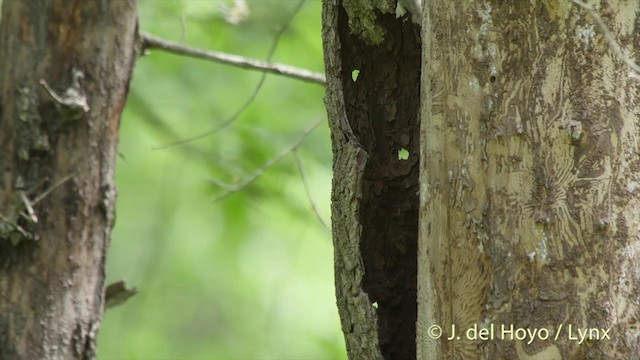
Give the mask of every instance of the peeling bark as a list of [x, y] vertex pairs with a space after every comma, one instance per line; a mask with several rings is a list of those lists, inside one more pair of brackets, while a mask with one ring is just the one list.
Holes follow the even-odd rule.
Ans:
[[96, 338], [103, 310], [104, 266], [114, 215], [115, 188], [114, 173], [120, 116], [124, 105], [136, 52], [135, 38], [137, 22], [134, 0], [104, 1], [75, 1], [37, 0], [31, 1], [4, 1], [0, 35], [0, 193], [0, 342], [0, 359], [95, 359]]
[[[640, 266], [638, 262], [640, 231], [640, 171], [639, 84], [636, 75], [630, 76], [628, 67], [613, 52], [602, 31], [586, 11], [568, 2], [428, 1], [424, 25], [425, 46], [422, 117], [421, 212], [419, 252], [419, 272], [418, 359], [635, 359], [640, 349], [639, 315]], [[593, 2], [626, 55], [637, 63], [640, 38], [637, 2], [621, 1]], [[497, 333], [502, 325], [527, 330], [546, 329], [551, 337], [519, 341]], [[495, 338], [486, 341], [467, 339], [463, 331], [471, 327], [490, 328], [496, 326]], [[571, 338], [570, 324], [576, 337], [578, 329], [595, 329], [583, 343]], [[434, 340], [429, 330], [435, 324], [445, 329], [441, 338]], [[461, 339], [447, 340], [454, 324]], [[609, 340], [602, 335], [609, 328]]]

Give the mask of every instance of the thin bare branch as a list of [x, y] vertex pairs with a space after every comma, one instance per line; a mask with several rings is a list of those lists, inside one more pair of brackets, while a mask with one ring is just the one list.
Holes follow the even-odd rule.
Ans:
[[316, 217], [324, 227], [326, 229], [327, 229], [330, 233], [331, 229], [320, 214], [311, 195], [310, 191], [309, 186], [302, 162], [299, 156], [297, 149], [292, 150], [292, 154], [295, 160], [298, 171], [301, 177], [306, 196], [310, 205], [312, 210]]
[[63, 177], [57, 181], [50, 187], [44, 191], [32, 201], [32, 205], [36, 205], [37, 204], [45, 198], [52, 192], [70, 180], [74, 177], [84, 172], [88, 171], [88, 169], [80, 171], [79, 171], [75, 173], [67, 175]]
[[266, 73], [263, 73], [252, 93], [250, 96], [235, 113], [226, 120], [212, 129], [203, 133], [187, 138], [175, 141], [166, 145], [155, 148], [158, 149], [164, 149], [176, 146], [180, 146], [191, 142], [197, 140], [213, 135], [219, 132], [227, 127], [240, 117], [240, 116], [255, 100], [264, 83], [266, 79]]
[[290, 153], [298, 148], [309, 134], [319, 125], [323, 122], [324, 118], [322, 116], [321, 118], [313, 122], [307, 127], [296, 141], [288, 147], [284, 149], [277, 155], [267, 161], [254, 172], [249, 178], [242, 182], [237, 184], [229, 184], [216, 179], [211, 178], [205, 179], [226, 192], [226, 193], [214, 199], [217, 202], [225, 199], [233, 194], [246, 188], [252, 184], [269, 169]]
[[[239, 118], [242, 113], [255, 101], [265, 81], [268, 72], [263, 71], [261, 76], [254, 90], [250, 96], [234, 114], [226, 120], [212, 129], [201, 134], [177, 141], [158, 148], [159, 149], [163, 149], [175, 146], [178, 146], [216, 134], [230, 125]], [[288, 18], [276, 33], [273, 40], [270, 48], [268, 52], [266, 62], [269, 64], [279, 43], [281, 37], [287, 29], [304, 4], [306, 0], [300, 0]]]
[[639, 66], [626, 56], [624, 54], [620, 46], [611, 32], [600, 16], [595, 10], [592, 6], [581, 1], [577, 0], [572, 0], [572, 4], [573, 3], [587, 10], [596, 22], [606, 38], [615, 54], [627, 65], [632, 69], [635, 73], [640, 74], [640, 66]]
[[[156, 107], [152, 106], [149, 102], [134, 89], [129, 94], [128, 101], [131, 103], [137, 103], [137, 106], [131, 108], [136, 112], [136, 116], [143, 120], [150, 128], [156, 131], [162, 136], [166, 137], [172, 141], [177, 141], [180, 137], [163, 119]], [[192, 159], [198, 158], [204, 163], [208, 163], [212, 162], [219, 163], [222, 161], [218, 158], [214, 158], [215, 154], [206, 151], [194, 145], [185, 144], [185, 146], [181, 146], [180, 150], [187, 158]]]
[[231, 54], [208, 50], [204, 50], [182, 45], [178, 43], [162, 39], [153, 35], [146, 33], [141, 33], [142, 47], [143, 50], [156, 49], [165, 51], [179, 55], [183, 55], [235, 66], [245, 69], [257, 70], [288, 77], [299, 80], [324, 85], [325, 81], [324, 74], [315, 72], [300, 68], [278, 63], [272, 63]]

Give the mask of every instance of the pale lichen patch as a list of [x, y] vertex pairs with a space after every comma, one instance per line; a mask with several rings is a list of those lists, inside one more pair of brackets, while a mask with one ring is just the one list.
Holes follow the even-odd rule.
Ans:
[[384, 29], [377, 24], [377, 18], [379, 14], [395, 13], [396, 3], [394, 0], [344, 0], [343, 5], [349, 19], [349, 26], [353, 33], [357, 34], [362, 40], [371, 45], [378, 45], [383, 41], [385, 34]]
[[577, 25], [575, 31], [576, 35], [582, 44], [584, 48], [588, 48], [596, 35], [595, 28], [595, 24], [583, 25], [585, 26]]
[[539, 256], [537, 257], [540, 267], [548, 262], [548, 256], [547, 239], [546, 234], [545, 234], [540, 242], [539, 241], [536, 247], [536, 254]]

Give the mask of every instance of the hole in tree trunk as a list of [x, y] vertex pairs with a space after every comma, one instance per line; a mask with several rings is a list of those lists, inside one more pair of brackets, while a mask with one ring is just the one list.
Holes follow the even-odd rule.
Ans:
[[[419, 124], [421, 45], [418, 25], [397, 18], [392, 14], [378, 16], [378, 24], [385, 29], [384, 41], [378, 45], [368, 45], [352, 34], [348, 26], [346, 13], [342, 12], [340, 18], [341, 53], [343, 68], [343, 87], [348, 121], [361, 145], [368, 155], [364, 176], [363, 190], [360, 207], [360, 219], [363, 229], [361, 248], [365, 269], [363, 287], [372, 303], [377, 303], [378, 331], [382, 354], [387, 359], [416, 359], [416, 345], [415, 341], [417, 308], [417, 249], [419, 202]], [[354, 68], [359, 70], [357, 81], [353, 81], [351, 72]], [[399, 149], [405, 150], [400, 155]]]

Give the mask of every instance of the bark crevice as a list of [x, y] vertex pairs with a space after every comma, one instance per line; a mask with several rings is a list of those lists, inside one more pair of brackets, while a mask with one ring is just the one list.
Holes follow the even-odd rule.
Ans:
[[[348, 126], [353, 133], [353, 140], [347, 137], [340, 140], [352, 142], [367, 155], [361, 175], [360, 193], [357, 199], [357, 218], [362, 230], [359, 240], [359, 252], [364, 270], [361, 286], [376, 309], [378, 345], [382, 356], [387, 359], [411, 359], [416, 357], [416, 338], [417, 296], [417, 252], [419, 197], [419, 121], [421, 45], [418, 25], [397, 18], [392, 14], [378, 14], [377, 24], [384, 29], [385, 37], [380, 44], [370, 45], [351, 32], [346, 12], [340, 8], [337, 21], [337, 31], [341, 46], [337, 55], [341, 66], [339, 75], [342, 91], [341, 95]], [[334, 173], [334, 177], [339, 178], [345, 174]]]

